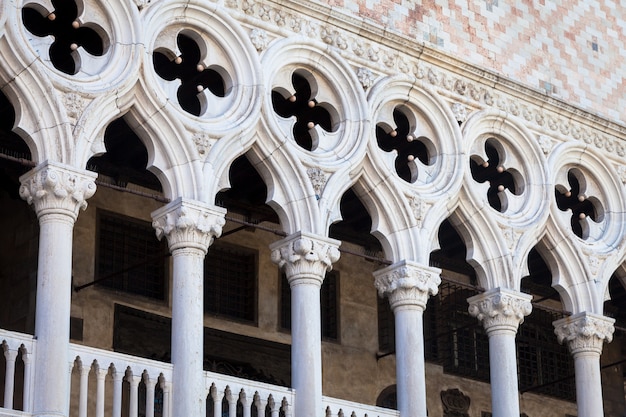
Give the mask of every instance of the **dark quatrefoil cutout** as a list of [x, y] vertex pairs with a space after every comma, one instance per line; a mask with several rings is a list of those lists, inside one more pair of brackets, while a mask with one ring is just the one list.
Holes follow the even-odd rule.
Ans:
[[423, 165], [431, 165], [431, 160], [427, 146], [425, 142], [427, 139], [423, 137], [418, 137], [413, 133], [416, 127], [412, 127], [409, 119], [404, 112], [396, 108], [393, 112], [393, 116], [395, 127], [390, 126], [386, 123], [378, 123], [376, 127], [376, 135], [379, 148], [386, 152], [396, 151], [395, 168], [396, 172], [400, 178], [407, 182], [412, 183], [416, 181], [418, 176], [418, 169], [414, 159], [418, 159]]
[[[307, 77], [296, 72], [292, 74], [292, 84], [295, 91], [294, 95], [288, 95], [287, 90], [281, 88], [272, 90], [272, 100], [274, 111], [280, 116], [284, 118], [296, 117], [296, 122], [293, 128], [293, 133], [294, 139], [298, 145], [307, 150], [311, 151], [316, 149], [319, 144], [319, 139], [314, 128], [318, 125], [327, 132], [333, 132], [338, 129], [333, 120], [331, 112], [335, 112], [327, 103], [319, 104], [315, 97], [315, 94]], [[327, 107], [331, 108], [330, 112]]]
[[[470, 165], [472, 176], [476, 182], [483, 183], [488, 181], [490, 185], [487, 193], [488, 201], [492, 208], [500, 212], [506, 211], [507, 205], [506, 195], [503, 190], [508, 189], [513, 195], [520, 195], [522, 191], [520, 186], [521, 178], [517, 172], [511, 169], [506, 169], [501, 163], [502, 159], [494, 142], [488, 140], [485, 144], [485, 150], [487, 157], [487, 161], [482, 161], [482, 158], [477, 156], [470, 160]], [[477, 162], [475, 158], [481, 160]]]
[[587, 218], [591, 218], [594, 222], [598, 222], [602, 220], [602, 208], [599, 201], [596, 197], [589, 197], [584, 194], [584, 178], [581, 173], [570, 170], [568, 173], [569, 190], [562, 186], [555, 187], [555, 196], [558, 208], [563, 211], [571, 210], [572, 214], [570, 222], [572, 230], [576, 236], [582, 239], [587, 239], [588, 235], [589, 227]]
[[209, 105], [201, 94], [207, 88], [215, 97], [226, 97], [226, 85], [224, 77], [215, 69], [205, 67], [202, 63], [201, 51], [195, 40], [184, 34], [179, 34], [176, 41], [181, 54], [173, 59], [161, 52], [155, 51], [153, 55], [153, 62], [156, 73], [162, 78], [168, 81], [179, 79], [181, 84], [177, 91], [177, 98], [181, 108], [192, 115], [199, 116], [204, 113], [205, 109]]
[[105, 41], [101, 35], [105, 32], [99, 28], [95, 30], [90, 26], [96, 26], [92, 24], [83, 25], [77, 20], [78, 14], [78, 9], [75, 1], [61, 0], [51, 0], [55, 11], [48, 13], [40, 7], [24, 7], [22, 11], [23, 23], [27, 30], [38, 37], [52, 36], [55, 40], [50, 47], [49, 54], [51, 62], [56, 69], [70, 75], [76, 74], [80, 69], [80, 58], [76, 50], [81, 47], [90, 54], [96, 56], [102, 56], [105, 51]]

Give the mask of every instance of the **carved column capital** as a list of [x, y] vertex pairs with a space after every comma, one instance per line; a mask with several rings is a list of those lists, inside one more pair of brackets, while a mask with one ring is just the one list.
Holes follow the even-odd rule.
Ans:
[[440, 274], [441, 269], [422, 265], [405, 260], [394, 264], [380, 270], [374, 272], [375, 281], [374, 284], [380, 296], [388, 296], [391, 308], [394, 310], [401, 306], [416, 306], [425, 310], [429, 295], [436, 295], [438, 291], [438, 287], [441, 282]]
[[332, 264], [338, 260], [340, 256], [339, 249], [340, 242], [336, 240], [302, 232], [297, 232], [285, 238], [270, 245], [271, 255], [272, 261], [278, 265], [280, 269], [284, 271], [290, 284], [294, 285], [291, 281], [305, 282], [301, 280], [321, 286], [326, 272], [332, 270]]
[[179, 198], [152, 213], [153, 223], [158, 238], [161, 239], [164, 235], [168, 240], [169, 248], [172, 253], [177, 249], [190, 248], [198, 249], [206, 253], [213, 240], [221, 235], [225, 219], [226, 210], [218, 207], [212, 207], [203, 203], [182, 198]]
[[470, 305], [468, 309], [469, 313], [481, 321], [488, 334], [495, 331], [509, 331], [516, 333], [520, 324], [524, 322], [524, 317], [530, 314], [532, 310], [531, 300], [533, 296], [523, 293], [503, 288], [497, 288], [475, 296], [471, 297], [467, 300]]
[[86, 209], [87, 205], [86, 200], [92, 196], [96, 190], [95, 180], [98, 174], [90, 171], [80, 170], [73, 167], [54, 162], [46, 161], [20, 177], [21, 186], [19, 192], [22, 199], [26, 200], [28, 204], [32, 204], [39, 219], [46, 214], [62, 214], [70, 217], [75, 221], [80, 209]]
[[582, 312], [553, 322], [557, 338], [560, 343], [566, 342], [572, 354], [575, 356], [580, 353], [594, 353], [601, 354], [604, 341], [610, 343], [613, 338], [615, 320], [611, 318], [586, 312]]

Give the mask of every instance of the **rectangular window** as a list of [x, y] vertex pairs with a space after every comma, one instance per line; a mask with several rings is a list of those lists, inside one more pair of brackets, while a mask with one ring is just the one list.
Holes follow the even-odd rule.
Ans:
[[232, 319], [255, 323], [256, 317], [257, 269], [257, 252], [250, 249], [225, 243], [215, 242], [209, 249], [204, 265], [204, 309], [205, 313]]
[[96, 280], [100, 286], [132, 294], [159, 300], [165, 300], [166, 290], [166, 266], [168, 251], [165, 239], [161, 241], [157, 239], [151, 223], [104, 211], [97, 211], [97, 237]]
[[[339, 315], [338, 311], [339, 289], [339, 273], [336, 271], [327, 272], [320, 291], [321, 323], [322, 338], [335, 341], [339, 341]], [[280, 325], [283, 330], [291, 330], [291, 290], [285, 274], [281, 274], [281, 283], [280, 288], [281, 292], [280, 309]]]

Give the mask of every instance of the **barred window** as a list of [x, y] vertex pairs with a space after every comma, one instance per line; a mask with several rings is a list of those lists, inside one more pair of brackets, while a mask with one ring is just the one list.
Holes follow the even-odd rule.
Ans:
[[545, 311], [536, 307], [531, 314], [525, 318], [524, 323], [520, 326], [516, 340], [518, 360], [519, 388], [523, 392], [530, 391], [540, 394], [548, 395], [575, 402], [575, 386], [573, 357], [569, 352], [566, 345], [559, 344], [554, 334], [552, 322], [565, 316], [560, 313]]
[[[320, 290], [321, 324], [322, 338], [335, 341], [339, 340], [339, 311], [338, 307], [339, 293], [339, 273], [336, 271], [329, 271], [326, 275]], [[280, 325], [283, 330], [291, 330], [291, 294], [290, 287], [285, 274], [281, 274], [281, 278]]]
[[204, 313], [247, 322], [256, 322], [257, 267], [258, 255], [256, 251], [246, 248], [216, 241], [209, 249], [204, 265]]
[[166, 293], [166, 265], [168, 252], [166, 242], [157, 239], [151, 223], [105, 211], [99, 210], [97, 214], [97, 244], [96, 267], [96, 280], [100, 286], [117, 290], [158, 300], [164, 300]]

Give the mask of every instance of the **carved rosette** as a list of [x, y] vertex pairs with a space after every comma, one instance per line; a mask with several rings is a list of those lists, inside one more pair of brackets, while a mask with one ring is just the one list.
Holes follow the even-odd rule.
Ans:
[[575, 356], [580, 353], [590, 353], [601, 354], [604, 342], [610, 343], [613, 338], [615, 320], [611, 318], [586, 312], [584, 312], [558, 320], [553, 323], [556, 335], [559, 343], [567, 342], [570, 352]]
[[200, 202], [180, 198], [152, 213], [153, 225], [156, 231], [157, 238], [161, 239], [164, 235], [168, 240], [169, 248], [172, 253], [177, 249], [196, 248], [206, 253], [213, 240], [221, 235], [225, 220], [226, 209], [205, 205]]
[[48, 214], [63, 214], [69, 216], [75, 221], [80, 209], [85, 210], [87, 206], [86, 200], [95, 194], [96, 188], [95, 181], [97, 174], [93, 172], [78, 170], [72, 167], [57, 163], [49, 162], [44, 162], [29, 172], [20, 177], [21, 186], [19, 192], [22, 199], [26, 200], [28, 204], [32, 204], [39, 218]]
[[284, 239], [274, 243], [270, 247], [272, 261], [278, 265], [280, 269], [284, 271], [291, 286], [302, 283], [313, 284], [321, 286], [326, 272], [332, 270], [332, 264], [338, 260], [340, 256], [338, 248], [341, 242], [335, 240], [301, 232], [298, 232]]
[[380, 296], [388, 296], [392, 310], [402, 306], [411, 306], [425, 309], [429, 296], [438, 294], [438, 287], [441, 282], [440, 274], [441, 270], [437, 268], [424, 266], [408, 261], [402, 261], [388, 267], [374, 272], [375, 281], [374, 284]]
[[530, 314], [532, 310], [531, 300], [532, 296], [527, 294], [502, 288], [497, 288], [475, 296], [471, 297], [467, 300], [470, 305], [468, 309], [469, 313], [480, 321], [483, 325], [488, 335], [492, 332], [497, 331], [508, 331], [516, 333], [519, 326], [524, 321], [524, 317]]

